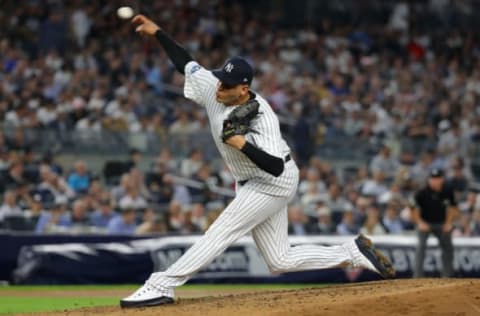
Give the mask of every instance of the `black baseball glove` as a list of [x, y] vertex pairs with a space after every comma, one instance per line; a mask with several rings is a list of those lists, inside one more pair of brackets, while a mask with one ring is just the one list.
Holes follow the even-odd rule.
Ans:
[[250, 132], [257, 132], [250, 127], [251, 122], [259, 113], [259, 102], [255, 100], [251, 100], [246, 103], [235, 108], [228, 116], [223, 123], [223, 127], [221, 137], [223, 142], [225, 143], [227, 139], [235, 135], [244, 135]]

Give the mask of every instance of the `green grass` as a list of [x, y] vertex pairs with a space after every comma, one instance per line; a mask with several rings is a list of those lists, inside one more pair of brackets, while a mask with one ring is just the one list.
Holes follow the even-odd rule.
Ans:
[[[37, 285], [17, 285], [0, 287], [0, 294], [12, 291], [36, 291], [43, 290], [47, 291], [68, 290], [76, 290], [83, 291], [91, 289], [98, 290], [106, 289], [107, 290], [112, 290], [125, 289], [125, 290], [138, 288], [140, 285], [129, 284], [129, 285], [121, 284], [123, 285]], [[289, 289], [312, 288], [323, 287], [327, 284], [187, 284], [179, 288], [183, 289], [201, 290], [230, 289]]]
[[140, 285], [121, 285], [22, 285], [4, 286], [0, 286], [0, 297], [5, 293], [13, 292], [32, 291], [51, 291], [66, 290], [70, 291], [75, 290], [84, 291], [92, 289], [95, 290], [100, 290], [104, 289], [108, 290], [129, 289], [134, 289]]
[[102, 297], [89, 298], [89, 297], [68, 298], [64, 297], [56, 299], [53, 299], [49, 297], [5, 297], [3, 295], [0, 299], [0, 314], [24, 313], [29, 312], [62, 311], [66, 309], [74, 309], [82, 307], [113, 305], [118, 304], [118, 298]]
[[[126, 292], [135, 290], [140, 285], [74, 285], [60, 286], [56, 285], [54, 286], [10, 286], [0, 287], [0, 314], [8, 314], [34, 312], [49, 311], [62, 311], [68, 309], [75, 309], [83, 307], [117, 305], [120, 297], [116, 296], [108, 297], [99, 297], [97, 292], [93, 297], [84, 297], [84, 294], [79, 297], [60, 297], [56, 298], [49, 296], [48, 292], [57, 291], [71, 291], [73, 296], [76, 290], [84, 292], [90, 290], [125, 290]], [[303, 288], [322, 287], [326, 285], [312, 284], [228, 284], [224, 285], [210, 284], [202, 285], [186, 285], [181, 287], [182, 290], [203, 291], [216, 291], [241, 289], [264, 290], [299, 289]], [[28, 296], [29, 291], [35, 291], [36, 296]], [[37, 297], [40, 291], [45, 292], [44, 297]], [[19, 293], [23, 293], [20, 298]]]

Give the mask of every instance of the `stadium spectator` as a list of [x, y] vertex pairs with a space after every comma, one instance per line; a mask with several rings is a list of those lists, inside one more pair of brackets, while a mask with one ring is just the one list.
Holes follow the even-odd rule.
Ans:
[[22, 210], [19, 206], [17, 202], [17, 195], [15, 191], [9, 190], [11, 191], [6, 191], [3, 196], [3, 202], [1, 206], [0, 207], [0, 222], [4, 220], [5, 217], [15, 215], [23, 215], [23, 211]]
[[47, 233], [64, 232], [68, 232], [71, 225], [71, 220], [67, 211], [68, 202], [66, 198], [61, 196], [55, 198], [54, 204], [49, 212], [42, 213], [39, 218], [35, 230], [38, 233]]
[[363, 225], [360, 229], [360, 233], [367, 235], [376, 235], [385, 234], [386, 232], [379, 219], [379, 212], [378, 208], [371, 206], [367, 211], [367, 215], [365, 221]]
[[309, 225], [309, 230], [310, 234], [330, 235], [335, 233], [335, 226], [332, 220], [331, 211], [327, 206], [321, 206], [316, 210], [317, 220]]
[[120, 216], [117, 216], [111, 219], [108, 224], [106, 230], [108, 234], [127, 235], [131, 235], [135, 234], [136, 228], [136, 209], [129, 207], [120, 209]]
[[46, 212], [46, 211], [42, 202], [41, 196], [38, 194], [34, 194], [31, 200], [31, 205], [30, 203], [29, 208], [25, 209], [24, 214], [35, 222], [35, 225], [41, 215]]
[[17, 160], [11, 163], [8, 169], [8, 172], [5, 177], [3, 183], [3, 190], [9, 190], [17, 188], [20, 184], [24, 183], [27, 181], [24, 176], [24, 166], [22, 162]]
[[137, 226], [135, 233], [138, 234], [163, 234], [168, 232], [167, 225], [163, 214], [157, 213], [151, 208], [148, 208], [144, 211], [142, 223]]
[[130, 186], [129, 186], [125, 195], [120, 199], [119, 203], [119, 207], [123, 209], [124, 208], [132, 208], [136, 210], [142, 210], [146, 208], [147, 207], [147, 203], [146, 199], [139, 194], [139, 192], [138, 187], [132, 185]]
[[354, 212], [351, 210], [343, 212], [342, 221], [337, 225], [336, 230], [337, 234], [342, 235], [355, 235], [359, 233], [359, 228], [357, 224], [355, 222]]
[[168, 208], [167, 219], [168, 217], [168, 230], [172, 232], [177, 232], [181, 230], [182, 228], [182, 222], [181, 218], [182, 204], [175, 200], [172, 200], [169, 205]]
[[[302, 174], [298, 200], [304, 204], [304, 214], [314, 215], [318, 200], [328, 189], [337, 190], [335, 201], [347, 200], [354, 208], [354, 219], [359, 222], [365, 218], [368, 206], [375, 202], [383, 206], [395, 203], [396, 210], [404, 210], [405, 199], [426, 182], [431, 168], [445, 167], [448, 181], [461, 199], [471, 184], [480, 180], [477, 155], [480, 137], [480, 111], [478, 107], [480, 74], [476, 61], [479, 49], [478, 36], [461, 30], [471, 24], [478, 24], [474, 18], [462, 19], [462, 13], [448, 12], [454, 18], [445, 23], [437, 18], [458, 4], [419, 13], [415, 6], [385, 2], [382, 6], [387, 20], [370, 15], [361, 18], [362, 32], [351, 23], [337, 20], [330, 3], [311, 3], [318, 10], [320, 4], [325, 18], [307, 23], [294, 13], [264, 21], [252, 39], [250, 25], [258, 24], [258, 17], [246, 14], [250, 10], [238, 10], [237, 19], [232, 20], [227, 13], [230, 3], [166, 3], [160, 6], [145, 2], [142, 8], [160, 16], [181, 14], [184, 18], [171, 21], [172, 37], [185, 38], [198, 58], [207, 67], [217, 65], [226, 51], [240, 51], [260, 70], [251, 86], [268, 99], [279, 116], [284, 131], [297, 152], [292, 154], [303, 164], [301, 170], [314, 170], [315, 176]], [[62, 153], [111, 150], [117, 154], [127, 148], [139, 148], [145, 155], [145, 163], [154, 153], [167, 167], [154, 181], [137, 173], [130, 180], [148, 202], [167, 205], [174, 199], [183, 206], [193, 203], [190, 191], [173, 176], [201, 179], [195, 175], [206, 161], [210, 162], [212, 174], [219, 172], [224, 187], [234, 190], [234, 182], [225, 166], [217, 166], [204, 143], [202, 132], [205, 127], [205, 109], [193, 107], [179, 95], [182, 82], [160, 50], [148, 44], [142, 49], [128, 41], [131, 35], [120, 19], [112, 19], [112, 6], [101, 2], [64, 2], [61, 11], [56, 4], [48, 2], [35, 14], [11, 0], [2, 1], [2, 9], [6, 18], [0, 43], [0, 109], [5, 133], [0, 135], [0, 178], [5, 190], [18, 190], [17, 181], [25, 189], [38, 191], [46, 205], [62, 195], [75, 201], [78, 189], [61, 175], [73, 167], [62, 157]], [[94, 205], [99, 200], [101, 181], [80, 190], [88, 192], [88, 205]], [[115, 206], [126, 193], [127, 182], [114, 190], [109, 182], [103, 189], [111, 192]], [[238, 29], [239, 38], [248, 40], [225, 43], [218, 40], [231, 33], [231, 29]], [[347, 160], [358, 168], [356, 177], [344, 172], [343, 163]], [[216, 18], [210, 22], [188, 13], [193, 7], [201, 16], [207, 11]], [[31, 192], [24, 190], [18, 207], [27, 209]], [[186, 32], [180, 23], [197, 27], [201, 32]], [[402, 211], [399, 216], [408, 229], [408, 212]], [[40, 165], [31, 159], [33, 154], [45, 155]], [[288, 28], [286, 22], [296, 20], [295, 29]], [[364, 205], [366, 194], [377, 197]], [[189, 156], [184, 154], [194, 147], [201, 148]], [[310, 185], [307, 180], [317, 177], [318, 185]], [[199, 36], [203, 31], [211, 37], [204, 41]], [[360, 17], [365, 9], [358, 7], [354, 10]], [[384, 173], [384, 180], [378, 181], [377, 171]], [[468, 215], [461, 227], [474, 220]], [[408, 37], [407, 30], [422, 37]], [[175, 134], [187, 134], [178, 142]], [[435, 25], [434, 29], [425, 29], [424, 25]], [[338, 206], [331, 217], [336, 220]], [[236, 4], [240, 9], [251, 4]], [[342, 1], [347, 9], [353, 4]], [[408, 25], [409, 20], [423, 23]]]
[[124, 173], [121, 177], [118, 185], [111, 188], [111, 195], [114, 206], [118, 206], [119, 203], [122, 198], [126, 195], [129, 188], [129, 187], [133, 185], [133, 184], [128, 173]]
[[334, 212], [343, 212], [349, 209], [352, 209], [353, 207], [349, 201], [342, 195], [343, 189], [338, 184], [334, 183], [329, 186], [328, 191], [327, 204], [328, 208]]
[[388, 189], [385, 184], [385, 180], [383, 172], [379, 171], [376, 171], [372, 173], [372, 178], [366, 181], [363, 185], [361, 191], [362, 194], [366, 195], [373, 196], [377, 198], [388, 191]]
[[44, 165], [40, 167], [40, 171], [41, 183], [38, 185], [37, 190], [42, 196], [42, 199], [54, 199], [63, 197], [64, 199], [71, 198], [75, 197], [75, 192], [69, 187], [67, 183], [62, 176], [55, 173], [48, 166]]
[[374, 173], [378, 171], [382, 172], [387, 178], [393, 178], [394, 174], [398, 167], [398, 163], [395, 158], [391, 156], [391, 151], [387, 144], [382, 146], [378, 154], [374, 156], [370, 164], [370, 172]]
[[111, 220], [118, 215], [115, 211], [111, 205], [111, 201], [105, 198], [100, 200], [99, 200], [97, 208], [90, 215], [90, 221], [92, 225], [99, 228], [106, 229], [106, 228]]
[[288, 227], [288, 233], [292, 235], [307, 235], [308, 233], [307, 225], [308, 223], [308, 219], [305, 215], [302, 209], [298, 206], [289, 206], [288, 215], [289, 222]]
[[204, 163], [204, 159], [203, 155], [201, 151], [197, 149], [193, 149], [190, 153], [186, 159], [182, 160], [180, 168], [180, 172], [182, 176], [189, 178], [193, 176], [200, 168]]
[[87, 207], [87, 203], [82, 199], [78, 199], [73, 202], [72, 207], [71, 213], [69, 215], [69, 219], [71, 228], [71, 232], [76, 233], [85, 233], [90, 231], [91, 223], [89, 216]]
[[383, 225], [386, 229], [388, 233], [393, 234], [398, 234], [402, 233], [404, 229], [403, 226], [402, 222], [400, 218], [397, 209], [393, 206], [395, 205], [388, 205], [385, 211], [384, 210], [384, 215], [382, 221]]
[[74, 169], [72, 173], [71, 172], [67, 179], [68, 186], [78, 194], [82, 194], [86, 193], [90, 185], [90, 181], [91, 181], [87, 165], [85, 161], [79, 160], [74, 163]]
[[181, 234], [193, 234], [202, 232], [201, 227], [200, 227], [193, 222], [191, 206], [185, 206], [180, 213], [179, 220], [180, 218], [180, 229], [176, 231]]
[[480, 236], [480, 210], [476, 210], [472, 215], [472, 220], [470, 224], [471, 230], [471, 236]]

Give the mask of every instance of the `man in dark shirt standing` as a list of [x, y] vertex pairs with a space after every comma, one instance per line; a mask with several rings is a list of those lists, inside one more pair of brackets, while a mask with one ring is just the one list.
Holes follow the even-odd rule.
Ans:
[[413, 218], [417, 225], [418, 231], [419, 243], [417, 248], [415, 274], [416, 277], [424, 277], [424, 269], [423, 269], [427, 240], [430, 233], [433, 233], [438, 240], [442, 253], [442, 277], [451, 277], [453, 274], [453, 248], [451, 236], [452, 226], [453, 221], [458, 211], [455, 200], [454, 191], [444, 185], [444, 172], [440, 169], [432, 169], [430, 173], [427, 186], [419, 191], [415, 195], [415, 206], [413, 209]]

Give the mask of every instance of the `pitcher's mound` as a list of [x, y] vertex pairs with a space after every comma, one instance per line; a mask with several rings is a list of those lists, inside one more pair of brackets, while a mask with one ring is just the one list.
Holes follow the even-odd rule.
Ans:
[[129, 309], [123, 310], [118, 307], [103, 307], [87, 308], [68, 312], [68, 316], [81, 315], [134, 315], [141, 316], [145, 315], [202, 316], [207, 315], [232, 316], [299, 315], [297, 316], [312, 315], [332, 316], [345, 315], [351, 316], [358, 315], [403, 315], [466, 315], [480, 315], [480, 280], [472, 279], [401, 279], [395, 280], [338, 285], [324, 288], [232, 294], [225, 293], [221, 296], [213, 296], [201, 298], [183, 298], [179, 290], [179, 297], [173, 305], [138, 309]]

